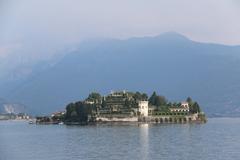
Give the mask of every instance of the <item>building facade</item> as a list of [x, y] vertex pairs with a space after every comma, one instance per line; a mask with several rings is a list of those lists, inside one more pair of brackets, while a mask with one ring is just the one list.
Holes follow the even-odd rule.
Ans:
[[149, 111], [148, 102], [149, 101], [138, 101], [138, 110], [140, 114], [140, 116], [141, 116], [147, 117], [148, 115], [148, 111], [149, 113], [148, 109]]

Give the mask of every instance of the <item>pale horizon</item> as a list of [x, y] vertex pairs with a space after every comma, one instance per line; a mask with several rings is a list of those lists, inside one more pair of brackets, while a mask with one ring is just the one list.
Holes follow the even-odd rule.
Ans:
[[0, 2], [0, 21], [4, 24], [0, 28], [0, 57], [15, 52], [21, 51], [21, 54], [36, 57], [42, 57], [38, 54], [43, 54], [43, 56], [47, 56], [51, 55], [55, 52], [71, 45], [77, 44], [86, 39], [101, 38], [126, 39], [132, 37], [155, 36], [166, 32], [173, 31], [183, 35], [195, 41], [201, 42], [222, 44], [229, 45], [240, 45], [240, 23], [238, 20], [240, 13], [240, 4], [237, 0], [223, 1], [215, 0], [194, 2], [189, 0], [185, 0], [180, 2], [176, 0], [167, 1], [155, 1], [149, 2], [143, 1], [129, 1], [113, 2], [108, 0], [87, 2], [83, 1], [67, 1], [63, 0], [59, 1], [31, 1], [27, 0], [21, 1], [5, 1]]

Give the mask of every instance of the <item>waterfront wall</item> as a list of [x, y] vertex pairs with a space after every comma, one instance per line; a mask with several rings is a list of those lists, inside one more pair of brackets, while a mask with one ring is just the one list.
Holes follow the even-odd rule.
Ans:
[[139, 117], [118, 117], [110, 116], [112, 117], [104, 116], [99, 116], [96, 118], [96, 122], [139, 122], [156, 123], [189, 123], [199, 121], [199, 122], [203, 120], [201, 119], [199, 119], [198, 114], [190, 114], [192, 115], [180, 116], [157, 116]]
[[138, 120], [139, 122], [143, 122], [160, 123], [185, 123], [197, 121], [202, 121], [198, 118], [198, 114], [191, 114], [193, 115], [179, 116], [153, 116], [143, 117], [139, 117]]
[[125, 118], [111, 117], [97, 117], [96, 120], [98, 122], [138, 122], [138, 117], [131, 117]]

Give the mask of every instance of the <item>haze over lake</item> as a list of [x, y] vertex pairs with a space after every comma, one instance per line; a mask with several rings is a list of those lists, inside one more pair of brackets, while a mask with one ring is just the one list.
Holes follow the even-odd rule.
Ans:
[[240, 118], [210, 118], [207, 124], [160, 124], [154, 125], [152, 124], [134, 125], [127, 124], [115, 125], [71, 126], [59, 125], [30, 125], [25, 122], [13, 121], [0, 121], [0, 159], [7, 160], [41, 160], [45, 159], [50, 160], [64, 160], [69, 159], [74, 160], [85, 159], [89, 160], [102, 159], [116, 160], [129, 159], [134, 159], [145, 160], [149, 159], [176, 160], [199, 160], [197, 159], [211, 160], [216, 159], [221, 160], [233, 160], [240, 159], [239, 149], [240, 147]]

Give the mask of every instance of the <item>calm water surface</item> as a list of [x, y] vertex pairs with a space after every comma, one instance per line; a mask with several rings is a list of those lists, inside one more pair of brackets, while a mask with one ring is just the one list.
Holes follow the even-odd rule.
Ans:
[[0, 160], [81, 160], [85, 159], [90, 160], [100, 159], [119, 160], [131, 159], [146, 160], [150, 159], [173, 160], [197, 160], [201, 159], [208, 160], [236, 160], [240, 159], [240, 118], [214, 118], [209, 120], [207, 124], [190, 124], [148, 125], [123, 125], [113, 126], [109, 125], [87, 126], [44, 125], [30, 125], [25, 122], [7, 121], [0, 121]]

